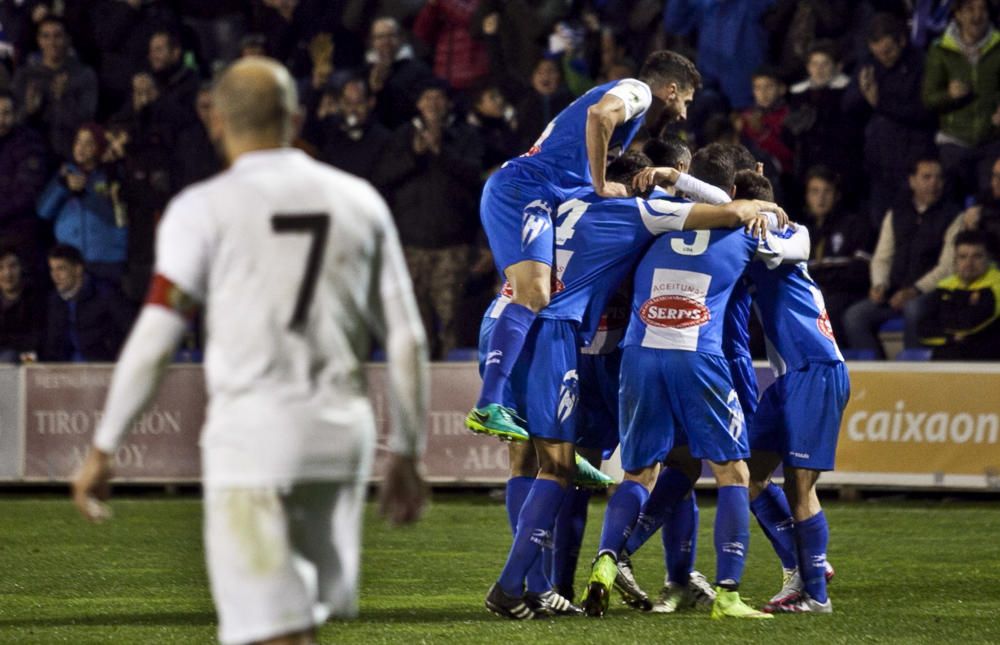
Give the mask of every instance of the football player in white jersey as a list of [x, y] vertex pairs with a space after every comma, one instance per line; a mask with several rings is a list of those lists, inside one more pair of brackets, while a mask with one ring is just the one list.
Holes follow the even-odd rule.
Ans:
[[284, 67], [268, 58], [244, 58], [229, 68], [214, 87], [213, 131], [231, 165], [227, 171], [185, 190], [170, 203], [158, 231], [156, 273], [145, 305], [115, 369], [104, 414], [92, 446], [73, 483], [74, 502], [92, 522], [110, 517], [100, 500], [107, 497], [112, 455], [149, 397], [186, 328], [186, 320], [197, 302], [205, 307], [208, 336], [205, 365], [209, 402], [201, 440], [204, 489], [204, 531], [207, 562], [222, 643], [310, 643], [326, 617], [356, 615], [361, 512], [376, 439], [375, 417], [365, 390], [364, 364], [372, 335], [379, 337], [387, 350], [393, 428], [388, 447], [392, 454], [382, 490], [382, 510], [394, 524], [415, 521], [421, 513], [426, 491], [416, 466], [422, 450], [426, 400], [426, 342], [396, 232], [384, 202], [368, 183], [317, 162], [289, 146], [298, 112], [294, 81]]

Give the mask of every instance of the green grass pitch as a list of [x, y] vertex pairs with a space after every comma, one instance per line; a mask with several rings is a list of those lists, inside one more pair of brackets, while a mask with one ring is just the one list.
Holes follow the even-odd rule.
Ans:
[[[830, 589], [835, 608], [833, 616], [780, 616], [771, 621], [711, 621], [706, 612], [648, 616], [616, 604], [604, 619], [552, 619], [521, 623], [497, 619], [482, 607], [483, 596], [504, 562], [509, 536], [503, 505], [482, 494], [439, 494], [419, 527], [390, 530], [367, 508], [360, 619], [324, 625], [319, 637], [325, 643], [474, 643], [560, 643], [621, 645], [631, 643], [975, 643], [1000, 642], [1000, 506], [993, 502], [893, 502], [826, 505], [832, 533], [829, 556], [838, 573]], [[203, 567], [200, 531], [200, 502], [195, 498], [136, 497], [115, 499], [116, 520], [104, 526], [84, 525], [66, 500], [52, 496], [28, 497], [0, 496], [0, 643], [213, 643], [215, 636], [214, 618]], [[742, 593], [758, 605], [777, 590], [780, 582], [779, 563], [755, 525]], [[640, 584], [655, 594], [663, 575], [658, 536], [634, 560]], [[712, 524], [715, 503], [706, 495], [702, 504], [698, 568], [709, 575], [713, 571]], [[592, 502], [583, 560], [589, 562], [596, 544], [605, 500]], [[577, 575], [577, 588], [583, 587], [587, 569], [583, 561]]]

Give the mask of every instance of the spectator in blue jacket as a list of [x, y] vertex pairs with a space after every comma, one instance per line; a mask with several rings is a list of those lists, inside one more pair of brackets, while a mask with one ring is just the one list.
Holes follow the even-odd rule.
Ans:
[[[751, 74], [765, 62], [767, 34], [762, 22], [762, 17], [774, 3], [774, 0], [746, 0], [739, 2], [719, 2], [715, 0], [670, 0], [664, 10], [664, 28], [669, 33], [683, 36], [697, 31], [697, 64], [706, 88], [715, 88], [725, 97], [731, 107], [737, 110], [751, 107], [754, 103], [751, 85]], [[704, 88], [699, 94], [705, 94]]]
[[73, 160], [64, 164], [45, 189], [38, 202], [38, 214], [43, 219], [52, 221], [57, 242], [70, 245], [79, 249], [91, 273], [116, 284], [120, 283], [126, 261], [127, 239], [123, 209], [117, 202], [118, 185], [99, 164], [106, 144], [104, 132], [98, 125], [86, 124], [79, 128], [73, 146]]

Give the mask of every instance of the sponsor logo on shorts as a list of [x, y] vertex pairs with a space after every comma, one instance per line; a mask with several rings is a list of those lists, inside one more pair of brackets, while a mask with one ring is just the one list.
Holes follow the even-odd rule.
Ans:
[[565, 373], [563, 377], [559, 395], [559, 401], [557, 409], [557, 418], [560, 423], [565, 423], [574, 411], [579, 399], [579, 384], [576, 370], [570, 370]]
[[743, 411], [736, 391], [732, 389], [727, 398], [727, 405], [729, 409], [729, 418], [728, 433], [732, 436], [733, 440], [738, 442], [742, 434], [745, 427], [745, 421]]
[[823, 309], [817, 320], [817, 327], [822, 334], [830, 340], [835, 342], [832, 325], [827, 310]]
[[789, 454], [794, 457], [801, 459], [809, 459], [811, 455], [809, 453], [805, 453], [793, 451], [790, 451]]
[[641, 305], [639, 314], [642, 320], [648, 325], [656, 327], [682, 329], [706, 324], [711, 318], [708, 308], [702, 303], [688, 297], [676, 295], [655, 296]]
[[503, 355], [503, 350], [493, 350], [488, 352], [485, 363], [485, 365], [498, 364], [501, 362]]
[[523, 209], [521, 240], [521, 248], [523, 252], [526, 249], [543, 233], [551, 227], [551, 216], [552, 210], [551, 206], [548, 202], [541, 200], [534, 200]]

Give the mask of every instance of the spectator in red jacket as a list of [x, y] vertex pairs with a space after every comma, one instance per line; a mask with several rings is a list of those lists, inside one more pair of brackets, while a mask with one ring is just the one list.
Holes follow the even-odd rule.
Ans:
[[740, 134], [772, 157], [780, 173], [785, 174], [791, 172], [793, 160], [793, 152], [783, 137], [784, 123], [789, 113], [789, 107], [785, 99], [786, 87], [776, 70], [765, 66], [755, 71], [752, 78], [752, 90], [755, 104], [740, 113]]
[[452, 88], [459, 90], [467, 90], [489, 72], [489, 62], [485, 45], [479, 40], [474, 40], [470, 32], [473, 18], [481, 0], [429, 0], [417, 15], [413, 30], [414, 35], [433, 49], [434, 55], [433, 71], [436, 76], [447, 81]]

